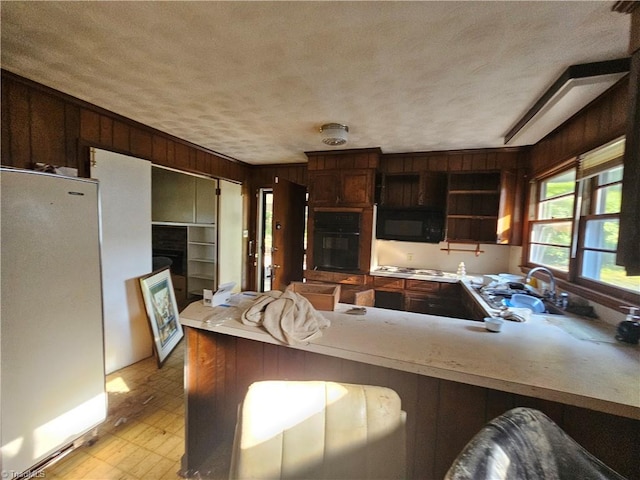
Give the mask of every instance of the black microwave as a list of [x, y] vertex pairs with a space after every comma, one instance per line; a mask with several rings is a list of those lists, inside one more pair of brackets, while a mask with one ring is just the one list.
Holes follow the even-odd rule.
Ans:
[[376, 230], [376, 238], [384, 240], [395, 240], [412, 242], [437, 243], [444, 240], [445, 220], [444, 211], [436, 209], [420, 207], [408, 208], [386, 207], [378, 207], [377, 211]]

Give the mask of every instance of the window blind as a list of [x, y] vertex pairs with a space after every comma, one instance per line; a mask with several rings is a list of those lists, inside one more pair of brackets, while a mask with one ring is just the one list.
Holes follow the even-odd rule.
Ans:
[[625, 144], [625, 138], [621, 137], [611, 142], [596, 149], [586, 153], [578, 157], [578, 167], [577, 180], [585, 179], [597, 175], [606, 170], [623, 164], [623, 159]]

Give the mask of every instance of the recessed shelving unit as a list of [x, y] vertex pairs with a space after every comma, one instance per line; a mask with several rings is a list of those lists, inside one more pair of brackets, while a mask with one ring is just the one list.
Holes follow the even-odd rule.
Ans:
[[447, 200], [447, 239], [451, 241], [496, 242], [497, 234], [497, 227], [500, 204], [500, 186], [501, 176], [499, 172], [492, 173], [451, 173], [449, 177], [449, 186]]
[[187, 254], [188, 258], [187, 279], [187, 288], [190, 295], [202, 295], [203, 289], [208, 289], [215, 290], [216, 286], [216, 228], [214, 224], [206, 225], [189, 225], [187, 228]]
[[182, 290], [186, 297], [203, 296], [203, 289], [215, 290], [217, 286], [217, 228], [218, 180], [179, 172], [156, 166], [152, 169], [152, 224], [178, 228], [186, 230], [186, 245], [183, 249], [184, 260], [180, 263], [185, 268], [181, 268]]

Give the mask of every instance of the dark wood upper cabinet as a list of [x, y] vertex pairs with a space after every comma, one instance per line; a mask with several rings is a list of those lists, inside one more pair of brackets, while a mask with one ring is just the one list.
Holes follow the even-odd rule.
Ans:
[[410, 207], [420, 205], [421, 196], [420, 193], [420, 173], [391, 173], [381, 175], [381, 183], [380, 196], [378, 204], [390, 207]]
[[373, 205], [373, 198], [375, 170], [371, 169], [350, 169], [344, 170], [310, 171], [308, 175], [309, 187], [309, 203], [315, 206], [339, 206], [364, 207]]
[[316, 207], [371, 207], [374, 202], [375, 177], [380, 149], [358, 149], [356, 150], [349, 150], [322, 152], [305, 152], [309, 160], [308, 167], [308, 179], [309, 205]]
[[390, 207], [427, 207], [445, 210], [447, 195], [447, 174], [443, 172], [426, 171], [406, 173], [382, 173], [380, 183], [380, 192], [378, 200], [378, 204]]
[[355, 206], [369, 206], [373, 204], [374, 196], [375, 169], [354, 169], [341, 172], [339, 180], [339, 203]]
[[340, 193], [339, 182], [340, 184], [340, 172], [334, 170], [330, 171], [308, 171], [308, 182], [309, 202], [310, 204], [331, 206], [339, 203]]

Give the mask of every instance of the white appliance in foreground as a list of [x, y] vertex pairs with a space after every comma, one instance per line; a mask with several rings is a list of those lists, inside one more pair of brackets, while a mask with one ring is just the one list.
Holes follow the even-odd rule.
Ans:
[[107, 403], [105, 386], [98, 185], [95, 181], [27, 171], [2, 168], [0, 173], [1, 215], [1, 252], [0, 393], [2, 477], [15, 478], [62, 453], [106, 419]]

